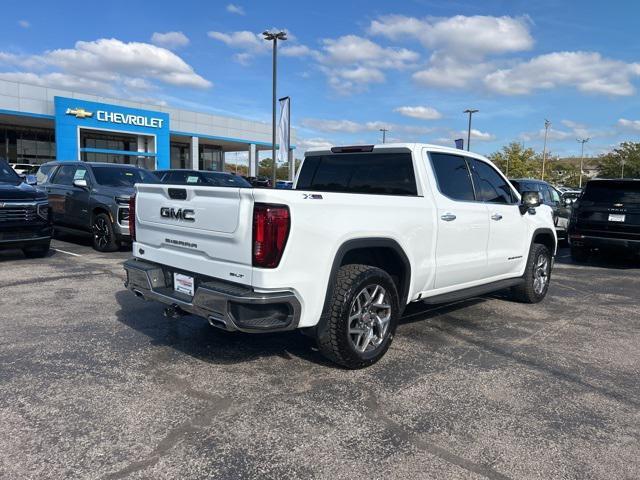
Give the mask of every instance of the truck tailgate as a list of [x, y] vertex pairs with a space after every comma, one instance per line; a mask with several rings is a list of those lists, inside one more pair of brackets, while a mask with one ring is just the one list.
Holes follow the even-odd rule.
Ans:
[[134, 247], [134, 256], [185, 270], [240, 283], [250, 284], [252, 268], [252, 228], [253, 196], [252, 189], [148, 184], [138, 184], [136, 198], [136, 243]]

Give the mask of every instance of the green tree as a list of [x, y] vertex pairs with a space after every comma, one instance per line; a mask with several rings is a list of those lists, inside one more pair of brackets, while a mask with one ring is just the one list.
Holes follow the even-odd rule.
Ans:
[[599, 176], [603, 178], [620, 178], [623, 174], [623, 164], [624, 166], [624, 178], [640, 178], [640, 143], [634, 142], [622, 142], [619, 146], [608, 153], [601, 156], [599, 162]]
[[524, 148], [523, 145], [517, 142], [512, 142], [505, 146], [499, 151], [495, 152], [489, 156], [489, 159], [501, 169], [503, 173], [510, 178], [539, 178], [541, 173], [541, 159], [532, 148]]
[[570, 161], [558, 159], [547, 160], [546, 167], [545, 180], [552, 184], [570, 187], [578, 187], [579, 183], [579, 167]]

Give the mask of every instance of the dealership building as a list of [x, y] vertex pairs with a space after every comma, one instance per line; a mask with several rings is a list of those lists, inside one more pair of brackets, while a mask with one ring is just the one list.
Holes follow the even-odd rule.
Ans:
[[[245, 152], [249, 155], [249, 176], [256, 176], [260, 150], [271, 150], [271, 125], [266, 123], [111, 98], [21, 83], [0, 80], [0, 156], [11, 163], [40, 164], [53, 160], [76, 160], [133, 164], [152, 169], [186, 168], [204, 170], [224, 170], [225, 152]], [[292, 146], [288, 156], [292, 165], [295, 132], [291, 131]]]

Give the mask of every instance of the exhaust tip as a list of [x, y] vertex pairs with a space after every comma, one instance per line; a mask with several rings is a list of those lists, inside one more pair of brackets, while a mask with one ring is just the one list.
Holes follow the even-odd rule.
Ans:
[[133, 292], [136, 296], [140, 298], [145, 299], [144, 295], [141, 291], [137, 290], [133, 290]]
[[214, 327], [217, 328], [229, 331], [231, 330], [225, 321], [219, 318], [213, 316], [209, 316], [208, 319], [209, 324]]

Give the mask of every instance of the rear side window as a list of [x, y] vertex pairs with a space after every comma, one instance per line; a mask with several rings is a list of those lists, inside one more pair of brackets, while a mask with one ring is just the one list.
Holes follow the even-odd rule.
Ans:
[[417, 195], [417, 190], [415, 176], [411, 154], [407, 153], [350, 153], [310, 156], [305, 159], [298, 178], [297, 190], [313, 190], [329, 192], [336, 192], [391, 195]]
[[475, 201], [474, 191], [468, 167], [464, 157], [441, 153], [435, 153], [431, 152], [430, 156], [439, 189], [443, 194], [452, 199], [463, 201]]
[[640, 204], [640, 181], [591, 181], [587, 183], [586, 188], [581, 200], [583, 202], [605, 203], [610, 204], [616, 203], [629, 204]]
[[474, 159], [468, 159], [473, 167], [475, 184], [477, 199], [483, 201], [491, 203], [496, 203], [509, 204], [513, 203], [512, 191], [507, 181], [503, 179], [493, 167], [481, 161]]

